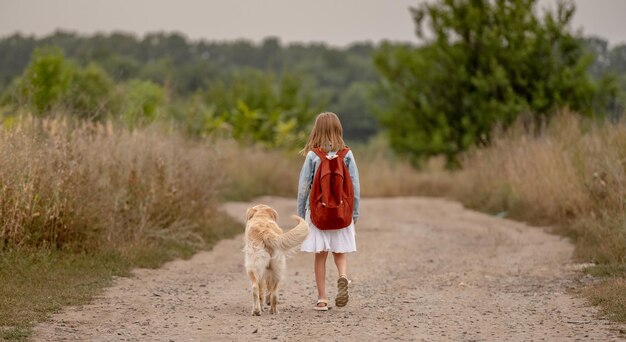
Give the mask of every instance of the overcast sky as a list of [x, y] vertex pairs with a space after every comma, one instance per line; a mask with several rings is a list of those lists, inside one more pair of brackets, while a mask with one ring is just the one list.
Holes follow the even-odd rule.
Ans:
[[[385, 39], [400, 41], [415, 41], [414, 28], [407, 7], [422, 2], [418, 0], [186, 0], [169, 1], [155, 0], [0, 0], [0, 36], [6, 36], [18, 31], [26, 34], [47, 35], [57, 29], [71, 30], [87, 34], [98, 32], [122, 31], [135, 33], [141, 36], [148, 32], [159, 31], [179, 31], [191, 39], [226, 40], [243, 38], [259, 41], [266, 36], [277, 36], [284, 42], [306, 42], [317, 41], [341, 46], [356, 41], [378, 41]], [[611, 44], [626, 43], [626, 0], [575, 0], [578, 9], [573, 22], [575, 28], [582, 28], [584, 33], [605, 37]], [[553, 5], [556, 0], [540, 0], [541, 7]]]

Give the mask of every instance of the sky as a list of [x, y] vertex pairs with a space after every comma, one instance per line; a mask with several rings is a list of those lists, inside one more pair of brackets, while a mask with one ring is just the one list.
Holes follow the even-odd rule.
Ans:
[[[374, 41], [386, 40], [417, 42], [408, 8], [420, 3], [419, 0], [203, 0], [0, 0], [0, 36], [6, 36], [19, 31], [24, 34], [42, 36], [61, 29], [87, 34], [118, 31], [134, 33], [140, 36], [153, 31], [179, 32], [191, 39], [221, 40], [246, 39], [257, 41], [269, 36], [279, 37], [282, 42], [323, 42], [336, 46], [344, 46], [356, 41]], [[596, 35], [607, 39], [611, 45], [626, 43], [626, 0], [575, 0], [577, 11], [573, 21], [573, 28], [582, 30], [585, 35]], [[556, 0], [539, 0], [540, 6], [554, 6]]]

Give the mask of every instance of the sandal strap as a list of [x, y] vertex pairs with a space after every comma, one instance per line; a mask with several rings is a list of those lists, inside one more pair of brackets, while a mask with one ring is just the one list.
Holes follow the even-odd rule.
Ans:
[[318, 299], [316, 304], [321, 304], [319, 303], [328, 304], [328, 300], [326, 299]]

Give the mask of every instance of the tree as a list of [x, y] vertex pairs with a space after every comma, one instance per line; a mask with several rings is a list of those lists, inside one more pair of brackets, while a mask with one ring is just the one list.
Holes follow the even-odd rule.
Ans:
[[316, 106], [307, 88], [299, 75], [284, 72], [280, 76], [252, 69], [247, 69], [237, 73], [230, 79], [226, 81], [215, 81], [210, 83], [206, 92], [202, 93], [204, 100], [203, 105], [194, 104], [195, 111], [199, 112], [199, 116], [205, 133], [217, 130], [227, 130], [236, 140], [260, 142], [270, 146], [293, 147], [302, 144], [306, 137], [305, 131], [314, 116], [321, 110], [321, 106]]
[[73, 69], [70, 80], [67, 93], [63, 96], [63, 105], [69, 109], [74, 115], [84, 119], [103, 119], [117, 103], [114, 99], [114, 84], [110, 77], [99, 67], [95, 64], [91, 64], [84, 68], [77, 68]]
[[28, 107], [35, 115], [45, 115], [56, 109], [62, 109], [71, 114], [82, 118], [91, 119], [101, 118], [111, 110], [114, 88], [114, 83], [106, 73], [99, 67], [93, 64], [83, 68], [78, 67], [75, 63], [66, 59], [61, 50], [55, 47], [43, 47], [35, 50], [29, 64], [21, 77], [15, 80], [12, 87], [3, 99], [4, 103]]
[[72, 75], [74, 71], [65, 59], [63, 54], [60, 49], [47, 47], [38, 49], [33, 52], [33, 56], [21, 79], [17, 80], [17, 93], [21, 101], [25, 101], [37, 115], [47, 112], [60, 102], [63, 96], [67, 93]]
[[418, 36], [427, 42], [421, 47], [385, 44], [375, 57], [375, 63], [384, 80], [382, 86], [386, 96], [386, 104], [381, 111], [381, 122], [389, 129], [391, 145], [394, 149], [412, 155], [418, 162], [426, 156], [441, 154], [446, 155], [450, 164], [454, 164], [457, 154], [475, 144], [488, 144], [493, 127], [497, 122], [506, 126], [514, 121], [519, 113], [532, 112], [536, 121], [543, 121], [560, 108], [567, 107], [585, 114], [591, 114], [600, 86], [592, 81], [587, 71], [591, 61], [578, 37], [570, 32], [569, 24], [574, 12], [573, 3], [559, 2], [555, 10], [537, 15], [537, 0], [443, 0], [435, 3], [427, 2], [411, 10]]
[[165, 91], [157, 84], [151, 81], [131, 80], [124, 85], [124, 94], [123, 109], [121, 118], [128, 128], [133, 129], [139, 126], [151, 123], [156, 120], [159, 115], [159, 110], [165, 103]]

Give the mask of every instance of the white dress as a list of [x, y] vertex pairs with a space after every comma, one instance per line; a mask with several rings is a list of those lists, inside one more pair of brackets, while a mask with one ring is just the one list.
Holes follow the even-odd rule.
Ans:
[[309, 234], [302, 244], [301, 247], [301, 251], [314, 253], [326, 251], [340, 253], [356, 252], [355, 229], [354, 221], [348, 227], [334, 230], [320, 230], [313, 224], [310, 218], [310, 211], [306, 210], [306, 220], [309, 225]]

